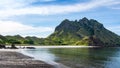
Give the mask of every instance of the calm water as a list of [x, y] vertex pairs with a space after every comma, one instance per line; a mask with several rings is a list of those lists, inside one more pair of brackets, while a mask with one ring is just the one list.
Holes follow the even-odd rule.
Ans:
[[120, 48], [54, 48], [46, 49], [42, 48], [41, 50], [40, 48], [38, 49], [27, 50], [21, 51], [21, 52], [27, 55], [34, 57], [36, 59], [38, 59], [50, 64], [55, 65], [59, 63], [60, 63], [71, 68], [120, 68]]

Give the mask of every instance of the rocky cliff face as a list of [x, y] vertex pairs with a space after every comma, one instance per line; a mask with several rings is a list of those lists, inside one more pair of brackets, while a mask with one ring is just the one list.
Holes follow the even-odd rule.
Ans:
[[55, 43], [53, 44], [68, 44], [72, 45], [70, 44], [77, 45], [92, 45], [107, 46], [113, 46], [120, 45], [120, 37], [116, 34], [110, 31], [103, 26], [103, 24], [102, 24], [97, 21], [93, 19], [90, 19], [90, 20], [85, 17], [79, 20], [80, 21], [74, 20], [76, 21], [70, 21], [67, 19], [65, 19], [65, 20], [61, 22], [61, 24], [56, 27], [55, 32], [48, 37], [50, 39], [54, 42], [55, 41], [57, 42]]

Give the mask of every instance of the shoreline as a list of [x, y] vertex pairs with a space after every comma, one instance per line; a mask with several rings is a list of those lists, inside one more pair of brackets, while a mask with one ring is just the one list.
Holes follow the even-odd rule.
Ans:
[[5, 49], [4, 51], [0, 51], [0, 68], [53, 68], [53, 66], [43, 62], [43, 61], [38, 60], [34, 60], [34, 58], [23, 54], [18, 52], [19, 51], [14, 50], [10, 49], [12, 50], [7, 50]]
[[[28, 55], [24, 53], [22, 53], [22, 50], [26, 50], [24, 49], [0, 49], [0, 59], [1, 59], [2, 59], [1, 56], [1, 52], [2, 53], [2, 57], [3, 56], [8, 58], [5, 59], [2, 60], [6, 60], [8, 61], [2, 61], [0, 60], [0, 63], [1, 61], [4, 65], [4, 66], [0, 64], [0, 68], [2, 68], [70, 68], [60, 63], [55, 62], [52, 64], [50, 64], [44, 61], [37, 59], [36, 59], [32, 56]], [[22, 64], [11, 64], [13, 63], [18, 63], [16, 62], [20, 63]], [[23, 58], [20, 58], [20, 54], [22, 57]], [[5, 55], [7, 54], [12, 54], [10, 55]], [[6, 62], [10, 62], [6, 64], [7, 63], [5, 63], [4, 62]], [[10, 64], [9, 67], [8, 66], [7, 64]], [[7, 53], [5, 54], [3, 55], [3, 53]], [[9, 58], [8, 57], [11, 57], [12, 59]], [[25, 61], [25, 66], [24, 64]], [[21, 67], [16, 67], [19, 66]], [[30, 61], [30, 65], [29, 63]], [[9, 61], [8, 60], [11, 60]], [[16, 60], [18, 61], [15, 61]], [[38, 67], [35, 67], [36, 66]]]
[[21, 46], [23, 45], [19, 46], [21, 45], [15, 47], [22, 48], [30, 47], [39, 48], [95, 48], [100, 46], [36, 46], [32, 45], [28, 46]]
[[[70, 68], [60, 63], [55, 64], [57, 65], [52, 65], [40, 60], [36, 59], [33, 58], [35, 57], [28, 55], [27, 55], [23, 53], [20, 51], [27, 49], [26, 47], [34, 47], [35, 49], [38, 48], [95, 48], [99, 46], [35, 46], [31, 45], [33, 46], [15, 46], [19, 49], [0, 49], [0, 53], [10, 53], [11, 55], [12, 56], [6, 55], [3, 56], [8, 57], [13, 57], [11, 56], [16, 57], [19, 59], [14, 58], [11, 60], [12, 59], [7, 58], [6, 57], [7, 61], [2, 62], [4, 61], [0, 61], [1, 62], [5, 63], [4, 62], [9, 62], [9, 64], [11, 65], [4, 64], [4, 67], [1, 63], [0, 65], [0, 68], [7, 68], [5, 67], [10, 68], [17, 68], [15, 67], [20, 68], [55, 68], [53, 67], [58, 68]], [[23, 56], [23, 58], [18, 57], [21, 55]], [[20, 63], [15, 65], [14, 64], [14, 63]], [[28, 57], [26, 58], [25, 59], [26, 56]], [[1, 56], [0, 58], [1, 60]], [[5, 60], [4, 58], [3, 60]], [[7, 60], [9, 59], [9, 61]], [[18, 66], [20, 67], [17, 67]], [[38, 67], [35, 67], [36, 66]], [[44, 67], [41, 67], [42, 66]]]

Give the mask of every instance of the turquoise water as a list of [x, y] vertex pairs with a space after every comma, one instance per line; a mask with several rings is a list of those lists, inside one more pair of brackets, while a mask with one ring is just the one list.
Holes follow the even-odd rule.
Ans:
[[60, 63], [70, 68], [120, 68], [120, 48], [49, 48], [51, 49], [47, 48], [49, 49], [45, 48], [37, 48], [39, 49], [24, 50], [21, 52], [27, 55], [31, 56], [38, 60], [41, 60], [49, 64], [56, 65], [59, 63]]

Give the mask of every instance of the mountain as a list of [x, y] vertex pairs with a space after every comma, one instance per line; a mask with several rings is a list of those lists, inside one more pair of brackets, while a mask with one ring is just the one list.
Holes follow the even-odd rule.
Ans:
[[6, 43], [10, 44], [9, 43], [11, 44], [12, 43], [18, 44], [22, 44], [24, 41], [25, 40], [22, 36], [18, 35], [12, 36], [8, 35], [4, 37], [8, 40], [7, 41]]
[[33, 45], [39, 45], [42, 41], [43, 43], [42, 38], [32, 37], [29, 36], [25, 37], [25, 38], [19, 35], [11, 36], [10, 35], [4, 36], [0, 35], [0, 44], [10, 44], [14, 43], [15, 44], [33, 44], [31, 45], [35, 44]]
[[0, 44], [4, 44], [7, 40], [7, 38], [1, 35], [0, 36]]
[[99, 22], [93, 19], [88, 19], [85, 17], [79, 20], [71, 21], [67, 19], [63, 20], [55, 29], [55, 30], [51, 35], [46, 38], [41, 38], [26, 36], [28, 37], [23, 37], [19, 35], [11, 36], [7, 35], [9, 36], [4, 36], [0, 35], [0, 44], [13, 44], [11, 43], [18, 44], [23, 44], [40, 45], [81, 45], [98, 46], [120, 46], [120, 36], [119, 36], [116, 34], [107, 29]]
[[24, 43], [28, 44], [26, 43], [33, 44], [37, 44], [35, 45], [42, 44], [43, 40], [42, 42], [42, 38], [32, 37], [28, 36], [26, 37], [25, 38], [25, 42]]
[[71, 21], [67, 19], [63, 20], [60, 25], [58, 25], [55, 29], [54, 33], [51, 34], [46, 40], [50, 41], [46, 43], [53, 45], [59, 44], [57, 45], [83, 45], [98, 46], [116, 46], [120, 45], [120, 37], [116, 34], [110, 31], [103, 26], [103, 24], [102, 24], [97, 21], [93, 19], [90, 19], [90, 20], [85, 17], [79, 20], [80, 21], [74, 20], [76, 21]]

